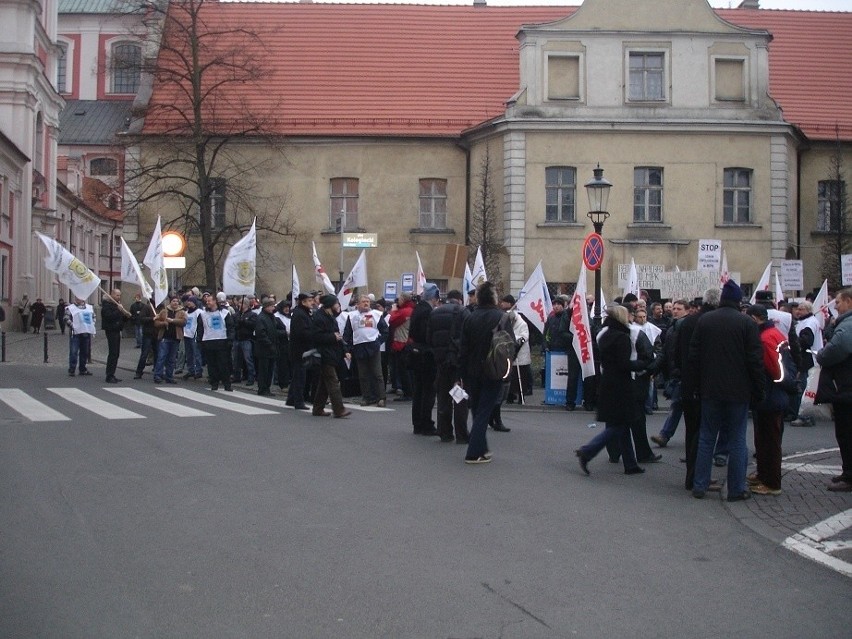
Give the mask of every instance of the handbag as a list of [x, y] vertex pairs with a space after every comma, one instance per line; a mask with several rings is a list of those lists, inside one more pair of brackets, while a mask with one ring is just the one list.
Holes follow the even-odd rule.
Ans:
[[302, 363], [306, 370], [317, 370], [321, 367], [322, 359], [322, 355], [315, 347], [304, 352], [302, 356]]

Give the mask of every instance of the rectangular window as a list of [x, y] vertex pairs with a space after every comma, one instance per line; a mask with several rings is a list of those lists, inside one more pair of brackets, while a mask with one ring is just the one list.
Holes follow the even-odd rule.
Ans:
[[227, 180], [223, 178], [209, 178], [210, 191], [211, 225], [212, 229], [221, 229], [226, 226]]
[[822, 231], [843, 231], [844, 222], [842, 214], [845, 191], [845, 182], [837, 180], [824, 180], [818, 182], [818, 197], [817, 230]]
[[634, 212], [633, 216], [634, 222], [662, 222], [663, 184], [662, 177], [664, 169], [657, 167], [636, 167], [634, 171]]
[[57, 92], [61, 94], [68, 93], [67, 80], [67, 62], [68, 46], [64, 44], [59, 44], [59, 54], [57, 60]]
[[99, 256], [108, 256], [109, 236], [104, 234], [99, 236]]
[[330, 182], [330, 208], [329, 227], [337, 232], [348, 231], [356, 231], [358, 227], [358, 206], [359, 180], [355, 178], [333, 178]]
[[635, 101], [660, 101], [665, 100], [665, 77], [664, 54], [660, 52], [650, 53], [630, 52], [629, 57], [629, 99]]
[[10, 217], [11, 196], [8, 189], [7, 180], [4, 176], [0, 175], [0, 237], [10, 237], [11, 233], [11, 215]]
[[546, 185], [546, 222], [575, 222], [576, 171], [575, 167], [547, 167], [545, 171]]
[[443, 179], [420, 179], [419, 208], [420, 212], [419, 221], [420, 229], [445, 229], [447, 220], [447, 197], [446, 190], [447, 182]]
[[142, 58], [140, 44], [125, 42], [112, 45], [111, 67], [112, 93], [132, 94], [137, 92], [140, 79]]
[[725, 168], [724, 173], [723, 210], [723, 223], [752, 223], [752, 173], [751, 169], [735, 168]]
[[715, 59], [715, 100], [720, 101], [736, 101], [741, 102], [745, 100], [744, 66], [744, 60], [728, 59]]
[[8, 300], [9, 295], [8, 278], [9, 274], [8, 263], [8, 255], [4, 254], [0, 254], [0, 300]]
[[579, 57], [575, 56], [548, 56], [547, 61], [548, 84], [547, 85], [548, 99], [580, 99], [580, 80]]
[[90, 175], [98, 177], [107, 176], [118, 176], [118, 164], [116, 159], [106, 157], [108, 158], [99, 158], [93, 159], [90, 163]]

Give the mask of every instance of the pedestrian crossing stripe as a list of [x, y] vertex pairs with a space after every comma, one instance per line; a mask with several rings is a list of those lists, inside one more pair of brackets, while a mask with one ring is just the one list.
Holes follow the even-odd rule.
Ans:
[[204, 411], [179, 403], [170, 401], [159, 397], [155, 397], [148, 393], [131, 388], [113, 387], [106, 387], [105, 390], [130, 400], [158, 410], [163, 411], [175, 417], [213, 417], [213, 413]]
[[111, 403], [94, 396], [78, 388], [48, 388], [47, 390], [56, 394], [64, 399], [81, 407], [111, 420], [138, 419], [143, 419], [144, 416]]
[[70, 418], [57, 411], [43, 403], [31, 397], [22, 390], [13, 388], [0, 389], [0, 401], [2, 401], [25, 418], [33, 422], [64, 421], [70, 421]]
[[[267, 415], [276, 414], [276, 411], [260, 408], [222, 399], [218, 397], [218, 393], [202, 393], [182, 388], [158, 388], [159, 391], [171, 394], [186, 399], [200, 402], [209, 406], [214, 406], [226, 410], [237, 412], [246, 415]], [[231, 391], [228, 395], [234, 395]]]

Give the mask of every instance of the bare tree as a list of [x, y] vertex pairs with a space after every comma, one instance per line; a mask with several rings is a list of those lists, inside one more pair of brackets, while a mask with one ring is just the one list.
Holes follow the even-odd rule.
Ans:
[[469, 241], [474, 257], [476, 245], [481, 248], [483, 260], [488, 278], [499, 290], [502, 286], [502, 277], [500, 265], [500, 253], [503, 248], [503, 241], [496, 203], [496, 195], [490, 155], [490, 145], [486, 144], [485, 152], [480, 165], [480, 169], [476, 177], [477, 189], [471, 210], [471, 223]]
[[260, 62], [265, 48], [261, 33], [223, 19], [216, 0], [184, 0], [149, 4], [146, 20], [149, 40], [156, 43], [155, 53], [145, 58], [142, 72], [154, 85], [149, 97], [141, 90], [136, 117], [139, 124], [126, 141], [136, 149], [133, 161], [128, 163], [129, 207], [155, 206], [163, 217], [163, 227], [181, 230], [189, 237], [200, 237], [200, 251], [186, 264], [190, 273], [202, 274], [208, 288], [216, 286], [218, 266], [228, 248], [257, 220], [258, 234], [275, 235], [278, 247], [285, 238], [294, 243], [299, 235], [293, 216], [288, 213], [286, 200], [260, 197], [258, 186], [280, 148], [274, 135], [277, 104], [269, 104], [261, 110], [245, 98], [270, 80], [271, 71]]
[[828, 280], [829, 290], [836, 290], [842, 287], [842, 256], [850, 252], [849, 224], [847, 218], [847, 192], [843, 159], [838, 130], [836, 137], [835, 148], [829, 159], [828, 179], [819, 182], [818, 206], [818, 228], [829, 231], [822, 248], [822, 266], [821, 271], [823, 278]]

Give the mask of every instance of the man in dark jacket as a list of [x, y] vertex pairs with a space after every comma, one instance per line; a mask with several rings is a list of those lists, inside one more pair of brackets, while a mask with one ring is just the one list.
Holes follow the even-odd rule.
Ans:
[[581, 374], [581, 366], [573, 346], [573, 334], [571, 330], [571, 319], [570, 298], [565, 295], [559, 295], [553, 301], [553, 313], [546, 321], [544, 332], [544, 342], [546, 351], [563, 352], [567, 355], [568, 375], [566, 381], [566, 399], [565, 406], [566, 410], [571, 411], [575, 410], [579, 378]]
[[340, 306], [336, 295], [328, 294], [320, 298], [321, 307], [311, 317], [313, 341], [322, 358], [318, 381], [313, 401], [312, 416], [328, 416], [332, 414], [324, 409], [327, 400], [331, 400], [333, 416], [337, 418], [345, 418], [352, 412], [345, 408], [337, 372], [337, 367], [345, 357], [349, 358], [350, 354], [344, 352], [343, 339], [336, 318], [340, 313]]
[[[274, 316], [275, 308], [275, 303], [273, 299], [267, 297], [262, 303], [262, 309], [255, 322], [255, 355], [257, 363], [256, 372], [258, 388], [256, 393], [261, 396], [268, 396], [272, 394], [270, 390], [274, 365], [278, 355], [279, 339], [279, 324]], [[286, 331], [282, 324], [281, 328]]]
[[105, 297], [101, 309], [102, 328], [106, 335], [108, 350], [106, 365], [106, 383], [117, 383], [121, 381], [115, 377], [115, 374], [120, 353], [121, 339], [121, 333], [125, 322], [132, 314], [121, 305], [121, 293], [120, 289], [114, 289], [108, 299]]
[[145, 306], [149, 305], [148, 301], [143, 301], [140, 293], [136, 293], [134, 301], [130, 306], [131, 320], [134, 324], [134, 328], [136, 344], [135, 348], [139, 349], [142, 347], [143, 337], [142, 324], [138, 321]]
[[835, 436], [840, 450], [842, 465], [841, 475], [834, 476], [827, 488], [833, 492], [852, 492], [852, 289], [846, 288], [839, 291], [835, 296], [838, 315], [835, 321], [835, 327], [829, 342], [816, 356], [817, 363], [830, 372], [837, 387], [836, 397], [831, 398], [835, 425]]
[[[504, 381], [488, 379], [483, 373], [485, 361], [490, 349], [493, 330], [506, 314], [497, 307], [497, 298], [491, 283], [485, 281], [477, 290], [477, 307], [466, 320], [463, 325], [460, 351], [462, 374], [469, 397], [473, 418], [465, 462], [469, 464], [483, 464], [491, 461], [491, 454], [488, 447], [486, 433], [488, 422], [494, 408], [500, 400]], [[507, 323], [507, 329], [511, 334], [511, 324]]]
[[306, 399], [306, 371], [302, 359], [304, 352], [313, 348], [311, 313], [313, 297], [305, 293], [298, 293], [296, 304], [291, 311], [290, 336], [290, 347], [291, 379], [286, 404], [300, 410], [307, 410]]
[[697, 377], [696, 389], [701, 400], [701, 419], [693, 491], [693, 497], [703, 498], [710, 485], [714, 449], [720, 430], [727, 432], [729, 455], [727, 473], [728, 501], [741, 501], [752, 496], [745, 486], [748, 461], [746, 438], [749, 402], [762, 400], [765, 391], [761, 344], [756, 324], [739, 311], [742, 291], [733, 280], [728, 280], [722, 289], [719, 308], [701, 315], [691, 338], [688, 360], [692, 375]]
[[134, 378], [135, 379], [141, 379], [150, 353], [157, 354], [157, 330], [154, 324], [155, 314], [151, 300], [143, 306], [136, 320], [142, 329], [142, 344]]
[[427, 338], [434, 357], [437, 371], [435, 384], [437, 399], [437, 429], [441, 442], [449, 443], [455, 441], [460, 444], [470, 442], [467, 426], [468, 400], [456, 403], [449, 393], [453, 386], [460, 381], [459, 354], [463, 323], [470, 313], [463, 305], [463, 294], [457, 290], [452, 290], [447, 295], [447, 302], [433, 310], [429, 317]]
[[415, 306], [410, 319], [409, 339], [412, 348], [411, 355], [412, 387], [412, 421], [414, 434], [426, 436], [434, 436], [438, 435], [432, 415], [436, 395], [435, 386], [436, 370], [435, 361], [428, 343], [427, 335], [429, 318], [439, 299], [439, 289], [434, 283], [426, 282], [420, 301]]

